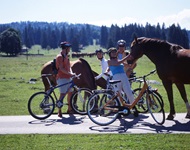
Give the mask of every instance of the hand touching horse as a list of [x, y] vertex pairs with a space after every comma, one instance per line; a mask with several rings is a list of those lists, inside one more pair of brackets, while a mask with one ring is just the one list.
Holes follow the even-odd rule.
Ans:
[[184, 84], [190, 84], [190, 68], [186, 68], [190, 66], [190, 51], [189, 49], [185, 49], [182, 47], [178, 45], [170, 43], [166, 41], [161, 40], [142, 37], [140, 38], [135, 38], [131, 45], [131, 51], [130, 56], [129, 56], [132, 62], [137, 60], [139, 58], [144, 54], [155, 64], [159, 78], [161, 79], [167, 94], [170, 106], [170, 112], [167, 119], [172, 121], [175, 115], [175, 111], [173, 99], [173, 95], [172, 84], [175, 83], [180, 93], [182, 98], [186, 104], [187, 112], [186, 118], [190, 118], [190, 106], [188, 102], [187, 95], [186, 93]]

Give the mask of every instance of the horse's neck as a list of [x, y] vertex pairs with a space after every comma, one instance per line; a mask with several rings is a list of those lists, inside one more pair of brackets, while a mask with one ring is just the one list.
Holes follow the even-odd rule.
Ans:
[[168, 53], [163, 51], [165, 50], [159, 49], [155, 49], [157, 48], [153, 49], [149, 49], [147, 48], [144, 52], [144, 53], [156, 66], [163, 63], [167, 63], [168, 59], [168, 54], [165, 53]]

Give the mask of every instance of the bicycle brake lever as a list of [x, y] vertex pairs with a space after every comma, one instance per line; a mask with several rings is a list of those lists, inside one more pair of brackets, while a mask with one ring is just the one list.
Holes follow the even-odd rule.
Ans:
[[80, 79], [81, 73], [75, 76], [77, 77], [75, 78]]

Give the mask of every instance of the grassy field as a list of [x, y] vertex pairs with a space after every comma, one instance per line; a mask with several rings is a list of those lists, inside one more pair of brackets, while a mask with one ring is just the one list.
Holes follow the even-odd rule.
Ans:
[[[46, 62], [53, 59], [59, 51], [59, 49], [55, 50], [49, 50], [51, 51], [40, 50], [40, 54], [45, 54], [42, 56], [31, 56], [25, 57], [27, 56], [11, 57], [0, 57], [0, 94], [1, 104], [0, 115], [24, 115], [28, 114], [27, 107], [27, 102], [30, 96], [34, 93], [39, 91], [43, 91], [44, 89], [43, 85], [40, 79], [40, 72], [43, 65]], [[155, 68], [153, 63], [151, 63], [145, 56], [139, 59], [138, 64], [135, 70], [138, 76], [144, 75]], [[169, 110], [168, 102], [167, 98], [166, 93], [157, 74], [149, 76], [149, 80], [156, 80], [161, 83], [157, 85], [151, 85], [154, 87], [158, 88], [159, 93], [162, 95], [165, 103], [165, 111], [168, 112]], [[180, 95], [175, 86], [174, 86], [174, 95], [176, 110], [178, 112], [185, 112], [186, 110], [185, 105], [183, 101], [180, 96]], [[84, 57], [89, 63], [94, 71], [98, 72], [102, 71], [100, 67], [99, 62], [95, 57], [90, 58], [88, 57]], [[32, 78], [39, 79], [35, 84], [29, 83], [29, 80]], [[37, 53], [38, 47], [36, 46], [28, 53]], [[187, 89], [188, 98], [190, 96], [190, 92], [189, 94], [190, 88], [188, 84]], [[89, 51], [94, 51], [95, 47], [89, 47]], [[72, 57], [71, 60], [75, 60]], [[107, 54], [105, 57], [108, 58]]]
[[0, 150], [101, 150], [157, 150], [189, 150], [189, 134], [147, 134], [148, 135], [142, 134], [127, 134], [129, 135], [123, 134], [106, 134], [102, 135], [94, 134], [70, 134], [66, 135], [10, 135], [0, 136]]
[[[6, 150], [7, 149], [76, 149], [143, 149], [189, 149], [188, 144], [189, 134], [170, 135], [162, 134], [124, 135], [93, 135], [78, 134], [80, 135], [67, 134], [69, 135], [0, 135], [0, 149]], [[53, 50], [48, 51], [42, 50], [38, 46], [34, 46], [29, 53], [34, 54], [40, 53], [45, 55], [41, 56], [33, 56], [5, 57], [0, 57], [0, 115], [29, 115], [27, 108], [27, 102], [29, 98], [33, 93], [44, 90], [43, 85], [40, 79], [40, 71], [44, 63], [54, 58], [60, 50], [59, 49]], [[145, 57], [143, 57], [138, 61], [138, 65], [135, 70], [138, 76], [143, 75], [154, 69], [154, 65]], [[157, 80], [161, 84], [157, 85], [153, 85], [153, 87], [157, 87], [159, 92], [163, 97], [165, 105], [165, 111], [169, 113], [169, 107], [167, 98], [166, 93], [159, 79], [157, 75], [153, 75], [148, 78], [151, 80]], [[176, 112], [186, 112], [185, 105], [180, 96], [180, 95], [175, 86], [174, 86], [174, 95]], [[99, 61], [97, 61], [96, 57], [90, 58], [85, 56], [85, 58], [90, 64], [93, 70], [100, 73], [100, 68]], [[90, 52], [94, 51], [98, 47], [89, 47], [83, 51], [86, 52]], [[32, 77], [39, 80], [33, 84], [29, 83], [29, 81]], [[190, 96], [190, 88], [188, 84], [187, 89], [188, 98]], [[66, 111], [65, 107], [62, 112]], [[104, 57], [108, 58], [107, 55]]]

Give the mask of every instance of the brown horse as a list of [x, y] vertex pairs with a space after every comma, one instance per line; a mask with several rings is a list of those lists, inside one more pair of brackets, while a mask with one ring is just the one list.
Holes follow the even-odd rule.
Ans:
[[[73, 72], [77, 74], [79, 74], [81, 73], [80, 79], [74, 79], [74, 83], [79, 87], [83, 87], [88, 88], [92, 90], [96, 89], [97, 87], [97, 85], [103, 88], [106, 87], [106, 81], [102, 78], [96, 81], [95, 80], [94, 76], [97, 76], [97, 73], [93, 71], [92, 70], [90, 66], [87, 61], [81, 58], [77, 59], [79, 60], [73, 61], [71, 63], [71, 67]], [[52, 61], [50, 61], [43, 65], [42, 71], [41, 69], [41, 74], [53, 74], [52, 65], [51, 66]], [[46, 92], [49, 88], [49, 85], [47, 79], [43, 77], [42, 79]], [[56, 75], [49, 77], [50, 80], [53, 86], [55, 86], [57, 84], [56, 81]]]
[[170, 106], [170, 112], [167, 118], [169, 120], [173, 120], [173, 119], [175, 115], [175, 111], [173, 99], [173, 95], [172, 84], [175, 83], [180, 93], [182, 98], [186, 104], [187, 112], [186, 118], [190, 118], [190, 107], [188, 102], [184, 84], [190, 84], [190, 69], [186, 67], [190, 66], [190, 50], [184, 48], [178, 45], [170, 43], [166, 41], [161, 40], [142, 37], [140, 38], [135, 38], [135, 39], [131, 44], [131, 52], [129, 56], [130, 60], [133, 62], [137, 60], [139, 58], [144, 54], [155, 64], [159, 78], [161, 79], [167, 94]]

